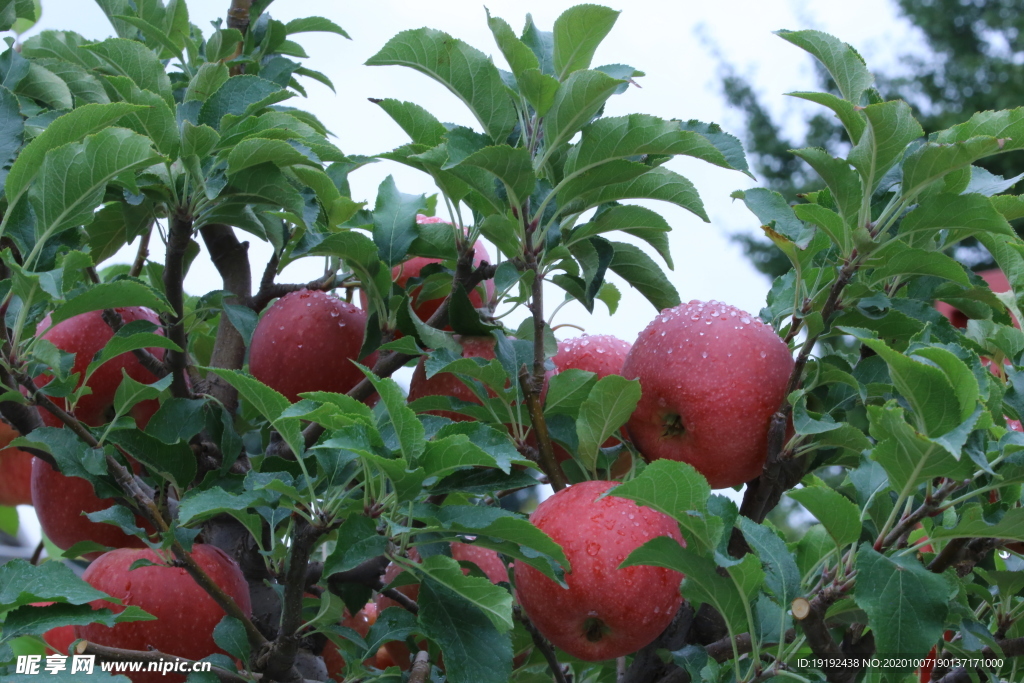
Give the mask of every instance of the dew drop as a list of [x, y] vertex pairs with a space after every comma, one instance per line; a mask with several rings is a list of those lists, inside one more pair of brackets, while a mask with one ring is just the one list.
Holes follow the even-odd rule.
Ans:
[[698, 313], [694, 313], [694, 314], [690, 316], [691, 320], [696, 321], [700, 319], [700, 315]]
[[708, 325], [712, 324], [713, 321], [711, 320], [707, 320], [704, 322]]
[[340, 314], [340, 312], [336, 310], [331, 310], [330, 315], [333, 318], [337, 318]]
[[581, 342], [581, 346], [589, 346], [589, 342], [588, 340], [584, 340]]
[[298, 344], [297, 347], [298, 348], [300, 349], [304, 347], [303, 346], [302, 344]]
[[749, 317], [745, 317], [745, 316], [740, 319], [741, 323], [745, 324], [749, 324], [751, 321]]
[[597, 347], [596, 350], [597, 353], [601, 354], [605, 353], [605, 349], [602, 347]]
[[635, 514], [633, 513], [629, 513], [627, 517], [631, 520], [635, 519]]
[[666, 336], [666, 331], [662, 331], [660, 335], [661, 336], [663, 337]]
[[762, 350], [759, 354], [761, 358], [766, 358], [766, 351]]
[[592, 557], [596, 556], [600, 553], [601, 547], [598, 543], [594, 542], [588, 542], [586, 550], [587, 554]]
[[340, 322], [339, 321], [338, 326], [343, 328], [344, 326], [345, 328], [346, 324], [345, 322]]
[[708, 357], [708, 353], [707, 351], [703, 351], [701, 355], [702, 355], [702, 358], [706, 358]]
[[283, 326], [279, 326], [279, 330], [283, 331], [285, 328], [285, 326], [281, 325]]

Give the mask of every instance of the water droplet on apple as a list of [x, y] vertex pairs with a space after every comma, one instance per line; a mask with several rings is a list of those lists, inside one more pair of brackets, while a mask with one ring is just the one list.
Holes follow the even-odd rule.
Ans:
[[338, 326], [343, 328], [344, 326], [345, 328], [346, 324], [345, 322], [340, 322], [339, 321]]
[[695, 314], [691, 315], [691, 320], [696, 321], [700, 319], [700, 315], [697, 313], [693, 313]]
[[633, 513], [629, 513], [627, 517], [631, 520], [635, 519], [635, 514]]
[[740, 319], [741, 323], [745, 324], [749, 324], [752, 320], [748, 317], [745, 317], [745, 316]]
[[340, 312], [336, 310], [331, 310], [330, 315], [333, 318], [337, 318], [340, 314]]
[[593, 542], [588, 542], [586, 551], [588, 555], [593, 557], [599, 555], [601, 548], [600, 544]]
[[283, 331], [285, 328], [285, 326], [281, 325], [280, 327], [279, 325], [279, 330]]
[[766, 358], [767, 354], [766, 351], [762, 350], [761, 350], [759, 354], [761, 358]]
[[708, 357], [708, 353], [707, 351], [703, 351], [701, 355], [703, 359]]

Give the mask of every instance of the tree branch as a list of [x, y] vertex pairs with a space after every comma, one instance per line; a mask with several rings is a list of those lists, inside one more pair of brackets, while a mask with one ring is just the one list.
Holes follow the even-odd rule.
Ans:
[[409, 674], [408, 683], [425, 683], [430, 673], [431, 667], [428, 650], [420, 650], [416, 655]]
[[671, 623], [654, 641], [637, 652], [619, 683], [646, 683], [657, 680], [666, 675], [676, 668], [674, 664], [664, 662], [657, 653], [659, 649], [672, 651], [680, 649], [686, 644], [686, 638], [694, 618], [694, 610], [688, 601], [684, 601]]
[[[1024, 637], [997, 641], [1002, 653], [998, 653], [992, 648], [987, 646], [981, 650], [980, 658], [1004, 657], [1011, 658], [1024, 656]], [[972, 679], [969, 669], [961, 667], [950, 671], [938, 679], [938, 683], [971, 683]], [[979, 680], [987, 680], [984, 670], [978, 669]]]
[[[827, 658], [844, 658], [844, 652], [835, 642], [825, 621], [825, 616], [829, 607], [846, 593], [847, 585], [831, 583], [821, 591], [811, 600], [808, 614], [801, 622], [801, 628], [812, 650], [817, 656]], [[822, 668], [829, 683], [855, 683], [859, 673], [859, 668], [837, 668]]]
[[556, 683], [571, 683], [571, 677], [566, 672], [558, 661], [553, 647], [536, 628], [523, 612], [519, 606], [513, 606], [513, 614], [516, 619], [520, 621], [529, 633], [535, 645], [541, 652], [548, 664]]
[[[142, 349], [134, 349], [132, 352], [140, 363], [145, 368], [152, 374], [159, 379], [165, 377], [169, 372], [167, 365], [161, 360], [157, 358], [150, 352], [144, 348]], [[113, 330], [115, 334], [124, 326], [123, 317], [114, 309], [104, 309], [101, 315], [105, 323]]]
[[179, 398], [188, 398], [192, 395], [186, 378], [187, 354], [188, 345], [183, 322], [184, 314], [184, 297], [183, 286], [185, 253], [192, 235], [192, 217], [181, 209], [171, 216], [169, 224], [163, 281], [166, 297], [173, 310], [166, 332], [169, 339], [179, 346], [182, 351], [167, 350], [167, 362], [173, 376], [171, 387], [172, 395]]

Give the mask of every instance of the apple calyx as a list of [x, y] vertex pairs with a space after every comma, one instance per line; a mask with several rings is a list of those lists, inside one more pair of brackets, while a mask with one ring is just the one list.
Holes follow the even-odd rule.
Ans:
[[672, 438], [684, 435], [687, 431], [680, 414], [676, 413], [665, 413], [662, 420], [664, 429], [662, 434], [663, 438]]
[[611, 629], [603, 620], [596, 616], [591, 616], [584, 621], [583, 628], [585, 637], [589, 642], [596, 643], [601, 641], [604, 637], [610, 633]]

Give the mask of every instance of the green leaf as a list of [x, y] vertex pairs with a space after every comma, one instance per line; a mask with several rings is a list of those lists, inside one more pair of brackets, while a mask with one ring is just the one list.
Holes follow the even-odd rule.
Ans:
[[932, 538], [937, 539], [970, 538], [998, 538], [1024, 541], [1024, 508], [1009, 508], [994, 524], [984, 518], [984, 510], [981, 506], [975, 505], [965, 507], [958, 524], [952, 529], [937, 525], [932, 528]]
[[556, 20], [553, 27], [553, 61], [554, 75], [563, 82], [571, 73], [589, 67], [596, 49], [613, 27], [619, 12], [599, 5], [581, 4], [572, 7], [563, 12]]
[[780, 605], [787, 606], [801, 593], [801, 574], [797, 567], [795, 559], [783, 540], [773, 531], [767, 527], [756, 523], [746, 517], [740, 516], [738, 521], [741, 530], [757, 557], [759, 557], [764, 567], [767, 587], [775, 596]]
[[796, 31], [780, 30], [775, 34], [810, 53], [820, 61], [832, 77], [844, 98], [855, 105], [859, 105], [863, 94], [873, 83], [873, 77], [867, 68], [863, 59], [854, 48], [830, 35], [819, 31], [811, 30]]
[[674, 268], [669, 248], [668, 234], [671, 230], [671, 226], [660, 214], [641, 206], [625, 205], [627, 206], [614, 206], [597, 214], [591, 221], [580, 226], [574, 230], [566, 241], [567, 246], [598, 234], [618, 230], [642, 239], [652, 246], [664, 259], [670, 270]]
[[512, 597], [508, 590], [494, 584], [487, 578], [467, 575], [463, 574], [462, 568], [456, 560], [442, 555], [433, 555], [424, 559], [416, 568], [417, 573], [422, 573], [429, 580], [459, 595], [483, 613], [500, 633], [504, 633], [512, 629]]
[[941, 252], [914, 248], [899, 240], [892, 240], [871, 254], [871, 265], [878, 264], [867, 280], [872, 283], [879, 283], [892, 277], [902, 275], [929, 275], [953, 281], [968, 287], [970, 286], [970, 281], [962, 265], [951, 257]]
[[375, 99], [371, 101], [381, 107], [409, 136], [414, 143], [421, 144], [431, 148], [441, 144], [447, 132], [445, 126], [424, 108], [412, 102], [405, 102], [393, 99]]
[[5, 614], [4, 631], [5, 638], [11, 638], [22, 635], [36, 635], [41, 636], [51, 629], [68, 625], [82, 625], [98, 623], [111, 628], [117, 623], [156, 619], [138, 607], [130, 606], [116, 614], [109, 609], [103, 608], [94, 610], [90, 605], [74, 605], [66, 603], [57, 603], [49, 605], [24, 605]]
[[459, 434], [427, 442], [421, 461], [427, 476], [444, 476], [455, 470], [472, 466], [480, 466], [497, 467], [497, 462], [494, 457], [478, 446], [470, 441], [469, 437], [463, 434]]
[[788, 491], [787, 495], [801, 504], [820, 521], [841, 550], [845, 546], [855, 543], [859, 540], [861, 531], [860, 512], [858, 506], [836, 491], [825, 486], [810, 486]]
[[72, 109], [73, 105], [73, 96], [67, 84], [57, 75], [37, 62], [33, 61], [29, 63], [27, 75], [13, 88], [16, 93], [44, 103], [53, 109], [60, 110]]
[[628, 199], [648, 199], [664, 201], [681, 207], [693, 213], [706, 222], [710, 222], [697, 191], [688, 179], [664, 167], [656, 167], [633, 179], [623, 182], [609, 184], [589, 192], [584, 193], [561, 208], [562, 215], [582, 212], [589, 208], [610, 202]]
[[824, 150], [817, 148], [807, 148], [793, 151], [793, 153], [808, 163], [826, 183], [846, 224], [853, 226], [857, 225], [862, 205], [863, 196], [861, 182], [856, 171], [845, 160], [834, 158]]
[[489, 10], [485, 8], [487, 16], [488, 25], [498, 46], [516, 78], [519, 82], [524, 72], [530, 70], [539, 70], [539, 61], [530, 48], [517, 37], [508, 23], [499, 17], [492, 17]]
[[901, 99], [869, 105], [863, 109], [867, 124], [863, 134], [848, 156], [848, 160], [860, 173], [866, 194], [873, 192], [879, 182], [889, 169], [900, 159], [909, 143], [923, 136], [924, 132], [920, 125], [914, 118], [910, 106]]
[[401, 453], [410, 462], [415, 462], [423, 453], [425, 446], [425, 431], [423, 425], [416, 416], [415, 412], [406, 405], [404, 392], [396, 382], [389, 378], [377, 378], [369, 369], [362, 368], [363, 372], [376, 390], [396, 432]]
[[509, 195], [509, 201], [513, 206], [521, 207], [533, 191], [536, 181], [529, 152], [523, 147], [511, 147], [507, 145], [488, 146], [475, 152], [458, 163], [463, 166], [473, 166], [483, 169], [498, 178], [505, 186]]
[[172, 56], [177, 57], [180, 62], [184, 64], [186, 60], [180, 47], [172, 41], [170, 36], [162, 29], [137, 16], [125, 15], [120, 15], [114, 18], [132, 25], [139, 29], [147, 41], [152, 41], [160, 44], [165, 50], [161, 56]]
[[854, 592], [854, 600], [868, 615], [868, 624], [875, 634], [878, 655], [923, 656], [942, 635], [951, 601], [956, 591], [955, 583], [946, 576], [929, 572], [914, 557], [906, 555], [886, 557], [873, 550], [867, 542], [858, 549], [856, 558], [857, 580]]
[[869, 433], [878, 442], [871, 453], [871, 458], [882, 465], [888, 475], [891, 486], [898, 491], [936, 477], [967, 478], [972, 476], [974, 467], [968, 458], [956, 459], [938, 444], [921, 436], [906, 422], [903, 409], [890, 404], [885, 406], [868, 406]]
[[324, 563], [324, 577], [328, 578], [334, 574], [353, 569], [366, 561], [385, 553], [387, 549], [387, 538], [377, 532], [376, 523], [367, 517], [360, 515], [350, 515], [338, 530], [335, 547]]
[[40, 171], [45, 157], [49, 151], [73, 142], [76, 142], [111, 125], [127, 113], [138, 110], [139, 106], [120, 102], [105, 104], [87, 104], [57, 118], [40, 134], [22, 149], [12, 165], [6, 181], [5, 190], [9, 203], [12, 207], [17, 200], [28, 188], [30, 183]]
[[158, 475], [170, 481], [174, 486], [183, 491], [196, 477], [196, 460], [188, 443], [183, 441], [175, 444], [167, 444], [146, 433], [136, 429], [112, 430], [107, 434], [107, 440], [122, 447], [131, 455], [149, 469], [151, 473]]
[[428, 578], [420, 586], [418, 620], [425, 634], [440, 646], [441, 650], [447, 655], [445, 660], [447, 680], [453, 683], [507, 683], [512, 669], [512, 650], [510, 636], [501, 633], [481, 610], [458, 593], [451, 590], [446, 586]]
[[572, 368], [560, 372], [550, 378], [544, 408], [546, 414], [560, 414], [577, 415], [580, 407], [587, 398], [596, 382], [596, 375], [591, 372]]
[[554, 150], [567, 141], [593, 118], [616, 89], [623, 81], [613, 78], [602, 72], [594, 70], [574, 71], [559, 87], [552, 104], [544, 118], [544, 141], [547, 150]]
[[1012, 229], [1006, 218], [998, 210], [994, 203], [998, 198], [988, 198], [978, 194], [966, 194], [962, 195], [943, 193], [922, 198], [918, 206], [906, 215], [900, 223], [898, 234], [909, 242], [931, 244], [934, 237], [941, 229], [948, 232], [943, 244], [950, 245], [981, 233], [991, 233], [1011, 236]]
[[373, 240], [377, 246], [380, 257], [388, 266], [393, 266], [405, 259], [410, 246], [417, 236], [416, 225], [416, 214], [425, 207], [425, 195], [415, 195], [400, 193], [392, 176], [389, 175], [379, 186], [373, 218]]
[[237, 390], [240, 396], [250, 403], [279, 432], [297, 458], [305, 451], [300, 419], [281, 416], [292, 406], [289, 400], [283, 395], [258, 381], [250, 375], [235, 370], [219, 368], [208, 368], [207, 370], [222, 378]]
[[724, 132], [717, 123], [706, 123], [692, 119], [678, 125], [681, 130], [696, 132], [706, 139], [717, 151], [717, 156], [709, 150], [702, 150], [701, 154], [696, 156], [721, 167], [740, 171], [751, 177], [742, 144], [739, 139], [732, 135]]
[[925, 188], [949, 173], [968, 167], [975, 161], [996, 152], [1002, 145], [995, 137], [980, 136], [970, 138], [963, 141], [947, 144], [929, 142], [922, 145], [906, 157], [903, 164], [902, 185], [902, 193], [904, 197], [914, 197]]
[[932, 365], [917, 361], [890, 348], [881, 340], [861, 338], [862, 342], [877, 353], [888, 365], [893, 384], [913, 409], [919, 431], [928, 436], [937, 437], [948, 432], [960, 424], [965, 417], [961, 417], [964, 410], [969, 415], [975, 406], [961, 406], [956, 398], [956, 394], [950, 380], [943, 371]]
[[7, 88], [0, 86], [0, 186], [6, 179], [9, 162], [15, 161], [14, 157], [23, 144], [24, 123], [21, 115], [17, 97]]
[[518, 76], [518, 82], [520, 91], [537, 113], [542, 116], [547, 114], [554, 102], [559, 90], [560, 85], [557, 79], [537, 69], [528, 69]]
[[210, 96], [203, 102], [199, 115], [198, 123], [209, 126], [221, 132], [221, 123], [224, 116], [228, 114], [241, 116], [251, 109], [260, 107], [264, 102], [279, 101], [278, 94], [284, 92], [280, 85], [253, 75], [238, 75], [227, 80]]
[[600, 446], [626, 422], [634, 411], [641, 395], [639, 380], [628, 380], [618, 375], [608, 375], [597, 382], [586, 399], [580, 406], [576, 426], [577, 433], [579, 437], [579, 454], [582, 461], [588, 469], [595, 469]]
[[284, 167], [300, 164], [307, 165], [313, 163], [308, 157], [291, 144], [282, 140], [273, 140], [262, 138], [251, 138], [242, 141], [232, 148], [226, 158], [228, 166], [227, 170], [228, 174], [234, 174], [246, 168], [269, 162], [279, 167]]
[[182, 101], [187, 102], [195, 100], [206, 101], [226, 83], [230, 75], [227, 65], [221, 62], [206, 62], [199, 67], [189, 83]]
[[154, 52], [138, 41], [121, 38], [111, 38], [104, 41], [84, 46], [88, 50], [96, 54], [109, 64], [120, 75], [127, 76], [142, 90], [148, 90], [161, 96], [169, 105], [173, 103], [170, 80], [164, 67]]
[[212, 634], [215, 642], [221, 649], [243, 662], [248, 661], [251, 651], [244, 626], [238, 619], [225, 615], [216, 626]]
[[82, 313], [109, 308], [144, 306], [159, 312], [171, 312], [171, 307], [156, 291], [140, 282], [132, 280], [120, 280], [115, 282], [101, 283], [90, 288], [75, 296], [57, 308], [51, 315], [51, 321], [54, 325]]
[[936, 133], [936, 142], [942, 143], [961, 142], [977, 136], [990, 136], [1001, 140], [998, 151], [1002, 153], [1024, 148], [1024, 107], [1019, 107], [1011, 110], [991, 111], [976, 112], [968, 121]]
[[690, 464], [662, 459], [650, 463], [636, 478], [613, 489], [608, 495], [629, 499], [668, 515], [680, 523], [683, 530], [684, 539], [690, 547], [707, 549], [716, 547], [723, 528], [722, 518], [707, 515], [706, 506], [711, 490], [706, 480]]
[[515, 111], [496, 67], [485, 54], [441, 31], [424, 28], [401, 32], [393, 37], [381, 50], [367, 61], [367, 65], [398, 65], [410, 67], [438, 81], [464, 102], [494, 142], [503, 144], [516, 123]]
[[196, 523], [223, 513], [230, 513], [267, 504], [262, 492], [254, 491], [246, 491], [237, 495], [229, 493], [218, 487], [204, 490], [194, 489], [189, 490], [181, 500], [179, 505], [178, 520], [179, 524], [183, 526]]
[[37, 177], [29, 191], [29, 198], [36, 216], [36, 233], [38, 240], [32, 254], [26, 256], [26, 264], [31, 264], [48, 237], [65, 229], [91, 221], [95, 209], [102, 202], [108, 181], [118, 177], [131, 177], [135, 170], [152, 164], [160, 158], [153, 150], [150, 139], [123, 128], [109, 128], [86, 138], [82, 143], [72, 143], [47, 152]]
[[163, 98], [154, 93], [142, 90], [129, 79], [124, 77], [111, 77], [106, 80], [124, 101], [145, 107], [124, 116], [121, 123], [126, 127], [150, 138], [159, 152], [172, 159], [176, 159], [179, 155], [180, 143], [177, 124], [174, 113]]
[[625, 280], [647, 298], [658, 311], [678, 305], [680, 300], [677, 292], [656, 263], [645, 253], [634, 245], [618, 242], [610, 242], [615, 250], [615, 254], [609, 266], [610, 269]]
[[791, 92], [786, 95], [814, 102], [832, 109], [843, 125], [855, 145], [858, 143], [866, 126], [865, 118], [859, 111], [855, 104], [829, 93], [811, 92]]
[[845, 223], [840, 215], [830, 209], [817, 204], [798, 204], [792, 207], [794, 213], [800, 220], [814, 224], [827, 234], [840, 250], [841, 254], [848, 255], [852, 250], [852, 237], [850, 227]]
[[104, 593], [95, 589], [80, 578], [67, 566], [59, 562], [45, 562], [39, 565], [33, 565], [23, 559], [13, 559], [0, 566], [0, 610], [4, 611], [35, 602], [57, 601], [79, 605], [107, 597]]
[[801, 249], [806, 248], [814, 234], [814, 230], [806, 226], [796, 215], [793, 209], [782, 195], [776, 192], [762, 188], [754, 188], [733, 193], [733, 196], [742, 199], [749, 210], [754, 213], [764, 226], [778, 233]]
[[350, 39], [350, 36], [339, 26], [330, 20], [323, 17], [314, 16], [300, 18], [294, 19], [285, 24], [285, 32], [289, 35], [306, 32], [325, 32], [334, 33], [343, 37]]

